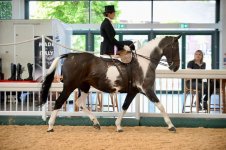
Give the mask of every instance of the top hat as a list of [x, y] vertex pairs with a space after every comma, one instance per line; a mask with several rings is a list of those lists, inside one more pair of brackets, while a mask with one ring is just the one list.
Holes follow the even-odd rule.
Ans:
[[114, 5], [108, 5], [106, 6], [105, 7], [105, 12], [103, 13], [111, 13], [115, 12]]

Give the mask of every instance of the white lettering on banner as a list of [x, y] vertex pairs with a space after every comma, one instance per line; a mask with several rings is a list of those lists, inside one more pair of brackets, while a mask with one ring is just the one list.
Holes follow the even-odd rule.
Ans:
[[[52, 56], [54, 52], [55, 51], [45, 51], [45, 55], [50, 56]], [[40, 56], [42, 56], [42, 51], [40, 51]]]
[[[45, 42], [45, 46], [53, 46], [52, 43], [53, 42]], [[42, 42], [39, 42], [39, 47], [43, 46], [42, 45]]]

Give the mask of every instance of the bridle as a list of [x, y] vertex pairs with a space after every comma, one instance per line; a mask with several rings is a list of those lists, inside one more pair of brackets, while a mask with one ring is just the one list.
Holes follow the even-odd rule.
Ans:
[[[180, 61], [180, 59], [172, 59], [174, 55], [173, 56], [173, 52], [175, 51], [171, 50], [171, 55], [170, 59], [171, 57], [170, 61], [168, 61], [168, 64], [165, 64], [167, 61], [166, 59], [161, 59], [159, 63], [161, 65], [169, 67], [169, 68], [173, 66], [174, 65], [174, 61]], [[134, 50], [135, 52], [131, 52], [136, 54], [135, 55], [135, 56], [139, 56], [147, 60], [151, 61], [152, 60], [157, 61], [155, 60], [157, 59], [153, 58], [139, 54], [137, 53], [136, 50]], [[175, 38], [174, 40], [175, 37], [174, 36], [172, 41], [173, 42], [171, 42], [162, 48], [163, 50], [169, 46], [171, 46], [171, 49], [174, 49]]]

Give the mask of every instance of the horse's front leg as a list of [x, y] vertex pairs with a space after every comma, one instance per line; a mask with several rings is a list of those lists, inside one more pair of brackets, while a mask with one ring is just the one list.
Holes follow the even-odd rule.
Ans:
[[150, 91], [146, 92], [146, 96], [153, 102], [154, 102], [155, 106], [160, 110], [163, 115], [165, 121], [168, 126], [168, 130], [171, 131], [177, 132], [176, 131], [176, 129], [172, 123], [168, 115], [165, 111], [165, 109], [162, 104], [159, 100], [157, 96], [156, 95], [153, 90], [148, 90]]
[[91, 112], [92, 111], [89, 111], [86, 107], [86, 99], [88, 95], [88, 93], [82, 92], [81, 91], [81, 95], [78, 99], [76, 103], [76, 105], [82, 109], [83, 111], [84, 112], [85, 112], [93, 123], [94, 128], [99, 129], [100, 129], [100, 125], [97, 119]]
[[121, 123], [122, 119], [126, 112], [128, 108], [135, 96], [136, 96], [137, 92], [130, 92], [132, 93], [128, 93], [126, 97], [122, 107], [122, 111], [118, 118], [116, 119], [115, 124], [117, 129], [115, 130], [118, 132], [122, 132], [123, 130], [121, 126]]

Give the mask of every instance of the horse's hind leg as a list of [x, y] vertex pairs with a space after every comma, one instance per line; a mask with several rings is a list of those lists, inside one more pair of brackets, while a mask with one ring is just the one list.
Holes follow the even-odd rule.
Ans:
[[88, 92], [86, 93], [82, 91], [81, 94], [82, 95], [78, 98], [77, 103], [77, 104], [83, 111], [83, 112], [87, 114], [90, 119], [93, 123], [94, 128], [99, 129], [100, 129], [100, 125], [97, 119], [91, 112], [91, 111], [88, 110], [86, 106], [86, 101], [88, 94]]
[[48, 124], [49, 122], [49, 127], [47, 131], [48, 132], [53, 132], [54, 130], [53, 131], [53, 126], [54, 126], [57, 114], [59, 110], [67, 99], [71, 93], [71, 90], [70, 90], [63, 88], [63, 90], [59, 97], [57, 98], [54, 108], [53, 113], [52, 111]]
[[165, 109], [154, 92], [155, 91], [150, 90], [150, 92], [149, 90], [147, 94], [146, 92], [147, 97], [153, 102], [154, 102], [156, 107], [160, 110], [163, 115], [164, 119], [168, 126], [168, 130], [171, 131], [177, 132], [176, 131], [176, 129], [172, 123], [168, 115], [165, 111]]

